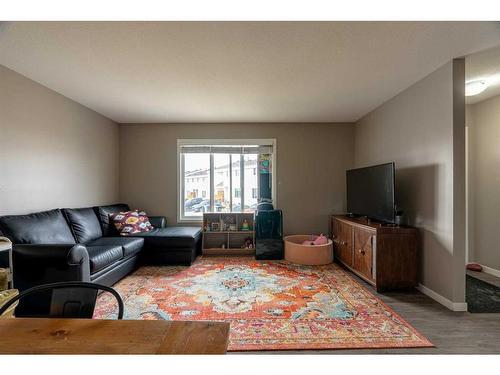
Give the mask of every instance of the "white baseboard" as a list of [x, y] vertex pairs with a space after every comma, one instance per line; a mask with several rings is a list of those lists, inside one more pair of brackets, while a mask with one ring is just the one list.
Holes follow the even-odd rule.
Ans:
[[495, 269], [481, 264], [482, 267], [484, 272], [497, 277], [500, 277], [500, 270]]
[[429, 288], [421, 284], [417, 285], [417, 290], [428, 296], [446, 307], [451, 310], [459, 312], [462, 311], [467, 311], [467, 303], [463, 302], [464, 303], [459, 303], [453, 302]]

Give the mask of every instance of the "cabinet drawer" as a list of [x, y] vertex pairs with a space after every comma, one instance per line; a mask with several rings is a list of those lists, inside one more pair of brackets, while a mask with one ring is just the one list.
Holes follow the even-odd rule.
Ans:
[[365, 230], [358, 228], [354, 228], [354, 266], [353, 268], [368, 278], [373, 279], [373, 244], [375, 239], [375, 235], [371, 231]]

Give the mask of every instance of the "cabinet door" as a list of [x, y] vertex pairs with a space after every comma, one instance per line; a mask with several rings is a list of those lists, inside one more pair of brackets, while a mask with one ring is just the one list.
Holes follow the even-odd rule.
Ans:
[[345, 264], [352, 267], [353, 263], [352, 242], [352, 228], [349, 224], [333, 219], [333, 225], [332, 230], [334, 246], [335, 251], [334, 252], [336, 258]]
[[373, 279], [372, 269], [373, 263], [373, 251], [372, 246], [375, 236], [371, 231], [360, 228], [354, 228], [354, 269], [370, 279]]

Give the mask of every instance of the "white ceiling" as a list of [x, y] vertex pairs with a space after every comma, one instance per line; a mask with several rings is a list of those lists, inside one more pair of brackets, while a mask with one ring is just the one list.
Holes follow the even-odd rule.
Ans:
[[496, 48], [486, 50], [466, 57], [466, 81], [483, 80], [487, 81], [489, 85], [485, 91], [477, 95], [468, 97], [466, 99], [467, 104], [474, 104], [485, 100], [495, 96], [500, 95], [500, 48], [496, 47]]
[[471, 22], [179, 22], [9, 22], [0, 24], [0, 63], [118, 122], [205, 122], [353, 122], [451, 59], [492, 47], [500, 42], [500, 23]]

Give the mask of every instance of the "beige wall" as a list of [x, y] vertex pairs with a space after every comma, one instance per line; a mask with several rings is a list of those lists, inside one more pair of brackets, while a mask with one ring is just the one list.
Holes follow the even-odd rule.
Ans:
[[153, 214], [166, 215], [170, 223], [175, 223], [177, 216], [177, 139], [232, 139], [264, 139], [275, 138], [277, 142], [277, 203], [284, 213], [284, 233], [328, 233], [328, 215], [332, 213], [340, 213], [345, 211], [345, 170], [353, 165], [353, 124], [294, 124], [195, 124], [120, 124], [120, 199], [135, 207], [145, 209]]
[[470, 191], [469, 198], [470, 215], [469, 228], [470, 237], [469, 246], [469, 260], [500, 271], [500, 246], [498, 240], [498, 231], [500, 227], [500, 174], [499, 170], [500, 162], [500, 95], [476, 104], [467, 106], [469, 134], [469, 157], [470, 163], [469, 186]]
[[[419, 227], [421, 234], [421, 284], [453, 302], [460, 303], [464, 301], [464, 285], [465, 239], [461, 240], [459, 233], [454, 237], [454, 231], [458, 229], [465, 218], [457, 201], [465, 202], [465, 196], [454, 182], [454, 178], [460, 179], [461, 169], [465, 167], [460, 161], [460, 157], [464, 159], [464, 145], [461, 156], [458, 150], [464, 137], [463, 100], [463, 76], [461, 81], [462, 89], [462, 105], [458, 99], [461, 91], [453, 81], [460, 81], [460, 74], [463, 74], [463, 60], [458, 60], [447, 64], [415, 84], [360, 120], [355, 127], [355, 166], [362, 166], [392, 161], [396, 163], [396, 188], [399, 207], [405, 211], [407, 223]], [[465, 178], [462, 174], [462, 186]]]
[[75, 102], [43, 86], [0, 65], [0, 215], [25, 213], [58, 207], [73, 207], [114, 202], [118, 197], [118, 125], [106, 118]]

